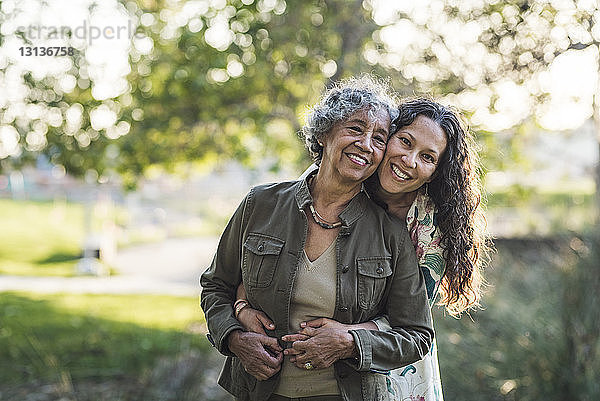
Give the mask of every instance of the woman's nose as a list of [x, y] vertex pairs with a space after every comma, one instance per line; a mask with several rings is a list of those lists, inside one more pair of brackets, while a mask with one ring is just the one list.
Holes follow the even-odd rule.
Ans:
[[413, 153], [409, 153], [402, 156], [402, 160], [407, 167], [412, 168], [416, 168], [416, 155]]
[[367, 133], [365, 134], [360, 136], [355, 143], [357, 147], [358, 147], [365, 152], [369, 153], [373, 152], [373, 138], [372, 134]]

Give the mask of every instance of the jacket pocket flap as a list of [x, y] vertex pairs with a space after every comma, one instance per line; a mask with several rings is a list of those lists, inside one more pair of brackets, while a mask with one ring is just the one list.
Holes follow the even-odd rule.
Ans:
[[278, 255], [281, 251], [285, 242], [275, 238], [254, 234], [249, 234], [244, 244], [244, 247], [253, 253], [257, 255]]
[[358, 258], [357, 261], [357, 268], [360, 275], [376, 278], [382, 278], [390, 276], [392, 274], [391, 263], [391, 258], [376, 258], [362, 259]]

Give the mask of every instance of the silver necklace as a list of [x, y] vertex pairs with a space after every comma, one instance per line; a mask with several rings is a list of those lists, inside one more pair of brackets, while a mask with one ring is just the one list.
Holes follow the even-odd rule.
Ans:
[[[325, 229], [334, 229], [339, 227], [343, 224], [341, 221], [334, 223], [330, 223], [319, 214], [315, 209], [312, 203], [309, 206], [313, 219], [318, 225]], [[312, 175], [308, 180], [307, 185], [308, 183], [309, 190], [312, 185], [314, 180], [315, 175]]]
[[315, 209], [311, 203], [309, 206], [313, 219], [317, 224], [323, 228], [328, 229], [332, 229], [340, 227], [342, 223], [343, 222], [339, 221], [335, 223], [331, 223], [324, 219]]

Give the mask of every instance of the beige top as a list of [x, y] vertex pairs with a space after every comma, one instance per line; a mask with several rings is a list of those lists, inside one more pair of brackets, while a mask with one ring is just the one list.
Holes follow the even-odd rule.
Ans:
[[[311, 320], [321, 317], [332, 318], [335, 310], [336, 292], [336, 240], [315, 260], [311, 262], [304, 252], [297, 274], [292, 294], [290, 309], [290, 333], [297, 332], [300, 328], [299, 324], [303, 321]], [[282, 365], [280, 381], [274, 393], [282, 396], [294, 398], [322, 395], [334, 395], [340, 393], [334, 373], [333, 365], [326, 369], [308, 370], [299, 368], [289, 361], [290, 357], [286, 356]]]

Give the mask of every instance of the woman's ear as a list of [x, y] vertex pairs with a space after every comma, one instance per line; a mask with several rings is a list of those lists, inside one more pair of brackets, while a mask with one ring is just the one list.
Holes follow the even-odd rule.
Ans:
[[315, 135], [317, 143], [319, 146], [324, 147], [323, 141], [324, 137], [324, 134], [321, 133], [318, 138], [316, 135]]

